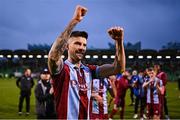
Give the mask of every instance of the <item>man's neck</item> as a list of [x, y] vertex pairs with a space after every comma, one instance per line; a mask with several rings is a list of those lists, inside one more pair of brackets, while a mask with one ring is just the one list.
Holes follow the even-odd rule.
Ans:
[[80, 59], [79, 61], [76, 61], [70, 58], [68, 58], [68, 62], [69, 61], [77, 67], [80, 68], [81, 63]]

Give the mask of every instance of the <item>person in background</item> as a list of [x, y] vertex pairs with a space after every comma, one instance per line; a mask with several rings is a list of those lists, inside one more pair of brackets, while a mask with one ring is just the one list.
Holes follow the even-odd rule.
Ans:
[[116, 78], [115, 75], [111, 75], [113, 76], [109, 76], [109, 78], [99, 79], [93, 79], [92, 84], [92, 91], [90, 105], [90, 119], [108, 119], [108, 109], [107, 96], [107, 92], [109, 92], [112, 97], [114, 97], [115, 86], [113, 83], [113, 80], [114, 82]]
[[178, 98], [180, 98], [180, 75], [178, 74], [177, 73], [177, 77], [178, 81], [177, 79], [178, 83], [178, 96], [179, 94]]
[[112, 77], [112, 75], [111, 77], [110, 75], [111, 79], [114, 79], [112, 82], [113, 86], [114, 84], [114, 90], [113, 88], [114, 92], [114, 96], [112, 98], [112, 95], [108, 103], [108, 108], [110, 108], [112, 102], [113, 102], [113, 106], [114, 106], [114, 102], [117, 94], [117, 89], [118, 79], [119, 81], [121, 76], [122, 78], [122, 74], [118, 73], [120, 74], [118, 74], [115, 76], [113, 75], [113, 78]]
[[133, 70], [131, 78], [131, 86], [133, 90], [133, 93], [135, 97], [134, 113], [133, 119], [134, 117], [134, 119], [138, 118], [138, 113], [137, 115], [138, 111], [138, 105], [140, 100], [139, 97], [140, 93], [139, 78], [137, 70]]
[[132, 79], [134, 75], [132, 74], [130, 77], [129, 82], [128, 80], [130, 87], [130, 95], [131, 103], [128, 105], [131, 106], [135, 105], [134, 98], [134, 94], [132, 85], [133, 83], [133, 79]]
[[160, 98], [163, 93], [164, 95], [164, 90], [162, 80], [160, 80], [160, 79], [156, 77], [156, 73], [154, 69], [152, 68], [148, 68], [147, 72], [149, 76], [149, 79], [145, 79], [147, 80], [143, 83], [143, 88], [146, 88], [147, 90], [146, 97], [147, 95], [147, 99], [146, 101], [147, 105], [146, 109], [147, 107], [147, 118], [150, 119], [160, 119], [160, 107], [161, 103]]
[[47, 68], [46, 68], [41, 72], [40, 77], [40, 81], [39, 79], [38, 83], [35, 88], [35, 93], [36, 105], [36, 109], [37, 119], [55, 119], [56, 117], [55, 108], [53, 92], [54, 92], [52, 85], [51, 87], [50, 78], [50, 74]]
[[26, 115], [29, 115], [30, 111], [30, 103], [31, 89], [33, 88], [34, 84], [33, 78], [31, 76], [31, 70], [27, 68], [26, 70], [25, 68], [24, 74], [23, 76], [17, 79], [16, 84], [17, 86], [20, 90], [20, 95], [19, 99], [18, 112], [19, 115], [22, 115], [23, 102], [25, 98], [26, 100]]
[[133, 78], [137, 78], [133, 80], [133, 85], [132, 85], [134, 89], [134, 95], [136, 96], [134, 110], [134, 114], [133, 118], [135, 119], [138, 118], [138, 112], [139, 102], [140, 104], [140, 119], [142, 120], [147, 118], [145, 114], [144, 115], [144, 111], [146, 106], [146, 95], [145, 90], [142, 86], [145, 81], [144, 77], [144, 73], [143, 72], [145, 71], [140, 71], [138, 75], [139, 76], [137, 76]]
[[[162, 119], [165, 117], [166, 119], [170, 119], [169, 116], [167, 102], [167, 96], [166, 87], [168, 79], [167, 81], [168, 78], [167, 75], [163, 70], [162, 72], [161, 68], [159, 64], [155, 64], [154, 67], [154, 69], [158, 78], [161, 79], [163, 83], [164, 89], [165, 90], [163, 95], [161, 95], [161, 109], [160, 114], [161, 112], [160, 117]], [[165, 116], [164, 115], [163, 113], [165, 113]]]
[[117, 95], [116, 95], [114, 107], [111, 113], [109, 118], [112, 119], [113, 119], [113, 117], [116, 113], [118, 110], [119, 107], [120, 109], [120, 119], [124, 119], [125, 104], [125, 100], [126, 92], [129, 87], [128, 81], [127, 79], [129, 75], [129, 72], [128, 71], [124, 71], [122, 74], [122, 77], [119, 77], [120, 80], [118, 80], [117, 87]]

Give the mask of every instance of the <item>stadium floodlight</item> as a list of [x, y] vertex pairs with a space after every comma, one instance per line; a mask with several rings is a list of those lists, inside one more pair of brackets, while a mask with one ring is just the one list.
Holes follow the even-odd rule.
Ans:
[[38, 55], [35, 57], [39, 58], [42, 58], [42, 55]]
[[44, 55], [44, 58], [48, 58], [48, 55]]
[[85, 58], [89, 59], [90, 57], [90, 55], [86, 55]]
[[18, 55], [14, 55], [14, 58], [18, 58]]
[[129, 55], [128, 57], [129, 59], [133, 59], [135, 57], [133, 55]]
[[169, 59], [171, 58], [171, 56], [167, 56], [164, 58]]
[[176, 56], [177, 59], [180, 59], [180, 56]]
[[140, 59], [143, 59], [143, 56], [141, 55], [137, 57]]
[[1, 55], [0, 54], [0, 58], [3, 58], [5, 56]]
[[93, 55], [93, 58], [98, 58], [98, 55]]
[[111, 55], [110, 58], [113, 59], [115, 58], [115, 55]]
[[103, 55], [102, 57], [103, 59], [107, 59], [109, 57], [107, 55]]
[[7, 58], [11, 58], [12, 56], [11, 55], [7, 55]]
[[63, 59], [66, 57], [63, 55], [60, 57]]
[[153, 57], [149, 55], [148, 54], [147, 59], [151, 59]]
[[27, 57], [32, 58], [33, 58], [33, 55], [30, 55]]
[[26, 58], [26, 55], [22, 55], [22, 58]]
[[157, 56], [157, 59], [162, 59], [162, 56]]

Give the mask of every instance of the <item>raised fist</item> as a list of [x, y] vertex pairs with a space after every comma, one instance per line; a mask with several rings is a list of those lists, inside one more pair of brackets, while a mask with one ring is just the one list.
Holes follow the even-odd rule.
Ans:
[[87, 11], [87, 8], [83, 7], [84, 6], [77, 5], [74, 13], [73, 19], [77, 20], [79, 22], [83, 19], [83, 15], [84, 17]]
[[123, 28], [119, 27], [113, 27], [109, 29], [108, 28], [108, 33], [112, 39], [119, 41], [122, 41], [124, 36], [124, 32]]

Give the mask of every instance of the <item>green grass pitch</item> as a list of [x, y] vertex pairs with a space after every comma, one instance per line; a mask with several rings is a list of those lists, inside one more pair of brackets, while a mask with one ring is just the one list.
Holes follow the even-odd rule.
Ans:
[[[36, 119], [35, 108], [35, 101], [34, 92], [34, 88], [32, 89], [31, 100], [31, 109], [30, 114], [29, 116], [25, 116], [25, 114], [24, 114], [21, 116], [18, 115], [18, 104], [19, 94], [19, 90], [16, 86], [16, 79], [8, 79], [0, 78], [0, 119]], [[171, 119], [180, 119], [180, 98], [178, 98], [180, 91], [178, 91], [176, 82], [169, 82], [167, 86], [167, 98], [168, 102], [169, 114]], [[128, 106], [130, 103], [129, 89], [126, 95], [126, 100], [125, 115], [125, 119], [132, 119], [134, 111], [134, 107], [132, 106]], [[116, 116], [115, 114], [115, 118], [119, 118], [119, 114], [118, 112]], [[23, 112], [25, 112], [25, 105], [24, 103]], [[111, 111], [113, 106], [112, 104], [109, 110], [110, 111]], [[37, 83], [36, 81], [35, 83]], [[25, 104], [25, 101], [24, 102]]]

